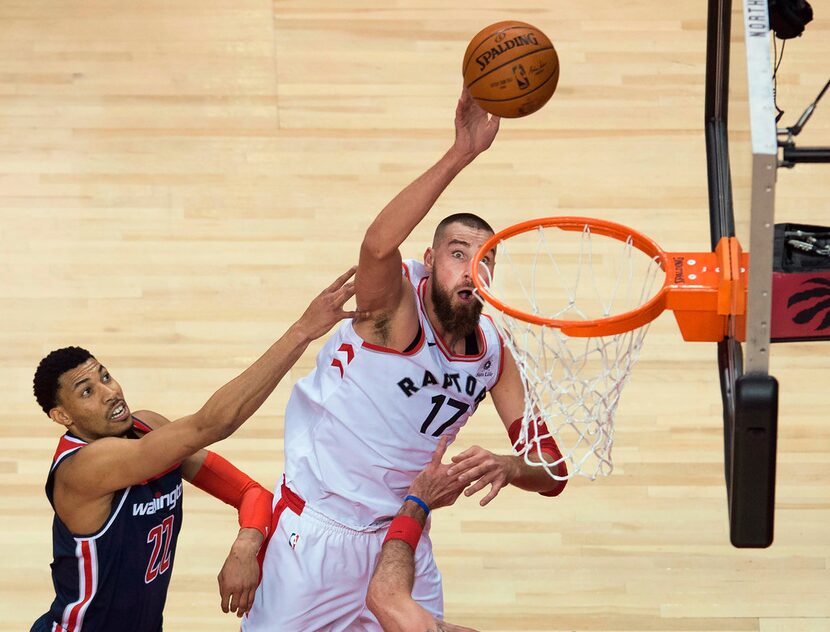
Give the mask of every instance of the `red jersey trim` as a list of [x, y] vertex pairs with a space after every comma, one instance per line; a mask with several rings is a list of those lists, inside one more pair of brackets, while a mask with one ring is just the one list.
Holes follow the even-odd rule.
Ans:
[[[487, 342], [486, 337], [479, 324], [477, 325], [476, 334], [479, 344], [482, 350], [479, 354], [474, 355], [454, 354], [448, 347], [436, 330], [429, 324], [434, 336], [438, 347], [448, 360], [452, 361], [467, 362], [475, 362], [484, 358], [487, 352]], [[429, 319], [424, 307], [424, 296], [426, 281], [430, 277], [426, 276], [421, 279], [418, 289], [419, 306], [425, 320], [429, 323]]]
[[85, 614], [88, 607], [97, 590], [98, 577], [97, 558], [97, 549], [94, 541], [83, 540], [78, 542], [76, 548], [76, 556], [78, 563], [80, 594], [77, 601], [67, 605], [64, 611], [60, 629], [66, 632], [81, 632]]
[[[298, 516], [302, 514], [305, 505], [305, 501], [290, 489], [285, 482], [285, 477], [283, 474], [283, 481], [281, 487], [281, 496], [273, 508], [270, 530], [259, 550], [257, 557], [260, 573], [260, 582], [262, 578], [262, 567], [266, 551], [272, 538], [277, 531], [277, 527], [281, 516], [286, 509], [289, 509]], [[295, 544], [289, 542], [289, 545], [293, 548]]]
[[426, 337], [424, 327], [420, 326], [420, 335], [417, 344], [412, 350], [405, 352], [377, 345], [364, 341], [362, 343], [362, 347], [372, 351], [383, 353], [405, 356], [412, 356], [419, 352], [422, 348]]
[[61, 461], [88, 444], [87, 442], [77, 438], [65, 435], [60, 438], [60, 439], [53, 457], [53, 461], [50, 470], [54, 470]]
[[153, 429], [145, 423], [139, 419], [133, 416], [132, 418], [133, 422], [133, 427], [145, 433], [151, 432]]

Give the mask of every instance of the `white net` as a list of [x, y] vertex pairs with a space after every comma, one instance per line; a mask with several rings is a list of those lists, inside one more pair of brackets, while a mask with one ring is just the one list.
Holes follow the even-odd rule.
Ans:
[[[554, 479], [570, 478], [578, 474], [592, 479], [610, 474], [613, 468], [611, 453], [614, 440], [614, 419], [622, 390], [637, 359], [648, 326], [605, 337], [569, 337], [555, 327], [533, 324], [491, 307], [491, 313], [517, 363], [525, 390], [525, 408], [521, 434], [514, 447], [528, 463], [544, 467]], [[510, 307], [535, 316], [567, 321], [595, 320], [624, 313], [641, 306], [661, 289], [665, 274], [657, 260], [635, 248], [630, 237], [623, 241], [593, 233], [587, 225], [580, 231], [568, 231], [553, 227], [542, 227], [502, 240], [498, 245], [496, 280], [491, 283], [485, 266], [479, 266], [481, 280], [491, 295]], [[551, 435], [563, 455], [557, 462], [541, 452], [538, 441]], [[560, 475], [559, 466], [563, 460], [567, 466], [567, 476]]]

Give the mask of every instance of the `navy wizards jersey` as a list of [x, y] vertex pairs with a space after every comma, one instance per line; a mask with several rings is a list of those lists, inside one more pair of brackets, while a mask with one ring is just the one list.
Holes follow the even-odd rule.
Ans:
[[[53, 521], [53, 551], [52, 576], [56, 597], [49, 611], [35, 623], [31, 631], [78, 632], [158, 632], [162, 630], [162, 615], [174, 560], [176, 544], [182, 521], [182, 480], [180, 464], [144, 482], [115, 492], [109, 517], [98, 531], [85, 535], [71, 533], [56, 514]], [[88, 444], [68, 432], [60, 439], [46, 484], [46, 495], [53, 506], [54, 475], [61, 464]], [[133, 428], [141, 433], [151, 431], [147, 426], [135, 418]]]

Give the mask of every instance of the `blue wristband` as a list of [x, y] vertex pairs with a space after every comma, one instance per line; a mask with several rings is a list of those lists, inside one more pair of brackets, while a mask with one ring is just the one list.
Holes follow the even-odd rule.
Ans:
[[430, 510], [426, 503], [422, 500], [416, 496], [412, 495], [407, 495], [403, 501], [410, 501], [414, 502], [422, 508], [428, 517]]

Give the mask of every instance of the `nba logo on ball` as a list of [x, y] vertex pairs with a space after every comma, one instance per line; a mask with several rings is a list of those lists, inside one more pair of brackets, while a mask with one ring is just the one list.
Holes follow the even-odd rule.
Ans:
[[557, 86], [559, 75], [559, 63], [557, 54], [549, 38], [537, 28], [526, 23], [514, 21], [504, 21], [490, 25], [478, 33], [470, 42], [465, 53], [462, 68], [465, 86], [483, 109], [495, 115], [510, 118], [525, 116], [540, 109], [552, 96]]
[[525, 89], [529, 87], [530, 83], [528, 80], [526, 72], [524, 68], [521, 64], [518, 64], [513, 67], [513, 72], [518, 88]]

